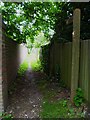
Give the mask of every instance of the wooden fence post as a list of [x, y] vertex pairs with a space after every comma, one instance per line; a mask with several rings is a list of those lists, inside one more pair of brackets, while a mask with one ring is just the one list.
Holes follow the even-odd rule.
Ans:
[[80, 46], [80, 9], [75, 9], [73, 13], [73, 27], [72, 40], [73, 38], [72, 43], [72, 62], [71, 66], [72, 64], [71, 68], [72, 66], [71, 71], [71, 101], [73, 104], [73, 99], [75, 95], [76, 91], [76, 90], [78, 87], [79, 72], [79, 55], [80, 57], [79, 53], [80, 49], [79, 50]]

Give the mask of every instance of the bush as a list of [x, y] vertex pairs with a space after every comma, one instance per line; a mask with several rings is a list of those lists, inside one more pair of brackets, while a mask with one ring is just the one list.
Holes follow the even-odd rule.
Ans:
[[35, 61], [31, 63], [31, 67], [33, 71], [42, 71], [43, 69], [41, 63], [41, 62], [42, 61], [39, 60]]
[[28, 68], [28, 64], [25, 60], [20, 66], [18, 70], [18, 76], [23, 76], [25, 72]]
[[77, 107], [81, 106], [81, 105], [84, 101], [84, 96], [81, 88], [79, 88], [76, 90], [76, 94], [74, 98], [74, 103]]

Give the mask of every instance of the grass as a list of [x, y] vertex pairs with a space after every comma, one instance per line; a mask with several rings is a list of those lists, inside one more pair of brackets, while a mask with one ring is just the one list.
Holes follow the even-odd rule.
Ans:
[[64, 117], [65, 118], [68, 113], [68, 108], [66, 107], [67, 108], [63, 107], [63, 104], [64, 100], [59, 101], [55, 102], [51, 102], [47, 100], [43, 102], [42, 106], [42, 110], [40, 114], [41, 118], [63, 118]]
[[36, 60], [38, 61], [35, 61], [31, 63], [31, 67], [33, 71], [42, 71], [42, 66], [40, 60]]
[[[54, 88], [56, 89], [51, 89], [51, 85], [50, 81], [46, 80], [42, 80], [44, 79], [40, 80], [39, 80], [38, 84], [38, 88], [41, 92], [43, 96], [42, 105], [41, 104], [42, 108], [41, 106], [40, 118], [43, 118], [41, 119], [46, 118], [84, 118], [85, 116], [84, 112], [82, 112], [82, 107], [76, 107], [71, 104], [70, 100], [61, 98], [62, 99], [56, 99], [55, 97], [58, 93], [57, 94], [58, 89]], [[61, 89], [60, 87], [59, 89]]]
[[22, 77], [27, 69], [28, 69], [28, 62], [26, 61], [24, 61], [20, 66], [18, 70], [18, 76], [21, 76]]
[[[49, 100], [45, 100], [43, 99], [42, 107], [42, 111], [40, 113], [40, 117], [43, 118], [84, 118], [85, 117], [84, 112], [81, 111], [81, 108], [77, 108], [72, 106], [70, 103], [70, 101], [63, 99], [56, 101], [52, 101], [52, 102]], [[67, 101], [67, 103], [65, 106], [65, 101]]]

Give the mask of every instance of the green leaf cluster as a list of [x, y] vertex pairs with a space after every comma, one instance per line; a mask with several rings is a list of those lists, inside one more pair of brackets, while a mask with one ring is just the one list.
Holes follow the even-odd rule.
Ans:
[[[90, 9], [90, 4], [86, 3], [82, 3], [62, 2], [17, 2], [19, 3], [13, 2], [5, 2], [3, 6], [1, 7], [0, 11], [2, 11], [2, 18], [7, 27], [6, 32], [7, 36], [11, 38], [19, 43], [26, 43], [26, 39], [29, 38], [30, 44], [33, 44], [34, 42], [34, 37], [38, 35], [41, 32], [43, 32], [46, 38], [47, 38], [52, 42], [53, 40], [61, 42], [70, 41], [72, 40], [72, 32], [73, 28], [71, 23], [71, 25], [66, 25], [66, 20], [72, 16], [73, 16], [73, 10], [76, 8], [80, 8], [81, 10], [81, 39], [86, 39], [90, 38], [89, 25], [90, 27], [90, 13], [89, 15]], [[50, 35], [50, 30], [54, 30], [54, 34], [53, 39], [51, 39], [52, 37], [51, 33]]]
[[31, 67], [33, 71], [42, 71], [43, 69], [41, 63], [41, 62], [42, 61], [39, 60], [35, 61], [31, 63]]
[[28, 65], [27, 61], [24, 61], [20, 66], [18, 70], [18, 76], [21, 76], [22, 77], [27, 69], [28, 69]]
[[50, 37], [49, 32], [51, 27], [52, 30], [53, 28], [54, 23], [55, 25], [55, 12], [57, 12], [57, 8], [54, 3], [50, 2], [44, 2], [46, 3], [40, 2], [23, 2], [19, 3], [5, 2], [3, 7], [2, 8], [2, 16], [3, 20], [7, 27], [7, 29], [6, 33], [8, 36], [9, 37], [15, 40], [19, 43], [25, 43], [26, 41], [26, 37], [28, 37], [31, 39], [29, 40], [34, 40], [34, 36], [38, 35], [42, 30], [43, 32], [44, 33], [46, 37]]
[[0, 119], [1, 118], [4, 120], [12, 120], [13, 118], [12, 114], [5, 113], [1, 113], [0, 115]]
[[78, 88], [76, 91], [76, 95], [74, 97], [74, 103], [77, 107], [81, 106], [81, 105], [84, 101], [84, 97], [83, 92], [81, 88]]

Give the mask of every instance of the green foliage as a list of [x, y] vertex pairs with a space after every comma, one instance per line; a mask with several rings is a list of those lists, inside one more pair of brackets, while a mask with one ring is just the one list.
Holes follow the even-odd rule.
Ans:
[[89, 13], [90, 9], [90, 4], [86, 3], [77, 3], [79, 2], [74, 3], [68, 2], [70, 3], [66, 3], [61, 6], [61, 8], [58, 7], [60, 7], [58, 3], [57, 7], [61, 10], [61, 13], [57, 14], [56, 15], [55, 29], [55, 33], [53, 37], [53, 42], [54, 40], [60, 42], [65, 42], [72, 41], [73, 23], [72, 25], [72, 23], [68, 25], [66, 25], [66, 20], [69, 18], [73, 15], [73, 10], [76, 8], [80, 8], [81, 12], [81, 27], [80, 25], [81, 29], [81, 33], [80, 31], [81, 35], [80, 38], [86, 40], [84, 39], [89, 39], [90, 37], [90, 29], [89, 31], [90, 27], [90, 21], [89, 23], [90, 15]]
[[43, 99], [42, 107], [42, 111], [40, 113], [40, 117], [43, 118], [85, 118], [85, 116], [84, 111], [83, 113], [81, 108], [78, 108], [80, 109], [75, 108], [72, 106], [70, 106], [70, 104], [68, 100], [61, 99], [61, 100], [51, 102], [49, 99]]
[[43, 70], [48, 76], [49, 74], [49, 64], [50, 60], [49, 62], [50, 58], [50, 44], [48, 44], [41, 47], [41, 49], [40, 57], [42, 68], [43, 66]]
[[27, 61], [24, 61], [20, 66], [18, 70], [18, 76], [23, 76], [25, 72], [28, 68], [28, 64]]
[[49, 38], [51, 36], [50, 34], [50, 30], [54, 28], [53, 27], [55, 23], [55, 14], [57, 11], [57, 7], [54, 6], [56, 6], [55, 3], [49, 2], [24, 2], [18, 3], [6, 2], [5, 2], [3, 7], [2, 5], [2, 14], [3, 20], [7, 27], [7, 29], [6, 33], [8, 36], [9, 37], [20, 43], [25, 42], [26, 42], [26, 38], [29, 37], [31, 43], [33, 44], [34, 40], [34, 36], [38, 35], [41, 31], [45, 34], [45, 36]]
[[85, 118], [85, 113], [81, 111], [83, 110], [79, 107], [79, 110], [73, 107], [72, 107], [68, 109], [68, 114], [69, 118], [83, 118], [81, 119]]
[[40, 117], [43, 118], [62, 118], [62, 117], [66, 118], [68, 115], [68, 113], [67, 100], [62, 99], [57, 101], [55, 99], [53, 102], [53, 97], [57, 95], [57, 94], [56, 90], [53, 89], [49, 90], [48, 86], [50, 85], [49, 81], [45, 79], [46, 80], [42, 79], [44, 80], [40, 80], [38, 84], [38, 87], [41, 92], [42, 92], [43, 96], [42, 107], [42, 111], [40, 113]]
[[67, 100], [64, 100], [63, 103], [63, 107], [66, 107], [67, 105]]
[[84, 97], [83, 92], [81, 88], [79, 88], [76, 90], [76, 94], [74, 98], [74, 103], [77, 107], [81, 106], [81, 105], [84, 101]]
[[90, 5], [87, 3], [81, 3], [75, 2], [77, 3], [67, 2], [20, 2], [16, 3], [12, 2], [5, 2], [3, 7], [2, 5], [0, 11], [2, 11], [2, 16], [3, 20], [7, 27], [6, 33], [8, 37], [12, 38], [13, 39], [19, 43], [26, 43], [27, 36], [28, 38], [29, 36], [29, 40], [32, 45], [34, 42], [34, 36], [36, 36], [41, 32], [43, 32], [46, 37], [50, 39], [52, 36], [50, 32], [52, 30], [54, 31], [55, 35], [54, 34], [54, 38], [55, 42], [57, 40], [61, 41], [65, 41], [65, 39], [70, 41], [72, 38], [72, 25], [68, 26], [67, 24], [66, 26], [66, 19], [70, 18], [73, 14], [73, 10], [78, 7], [79, 8], [81, 9], [81, 37], [82, 39], [89, 38], [90, 38], [90, 26], [90, 21], [89, 23], [90, 16], [89, 11], [90, 13]]
[[1, 113], [0, 115], [0, 119], [1, 118], [4, 120], [13, 120], [13, 118], [12, 114], [5, 113]]
[[34, 41], [33, 45], [35, 48], [39, 48], [44, 45], [48, 44], [50, 41], [45, 37], [43, 32], [41, 32], [36, 36], [34, 37]]
[[33, 71], [42, 71], [43, 69], [41, 63], [41, 62], [42, 61], [39, 60], [35, 61], [31, 63], [31, 67]]

